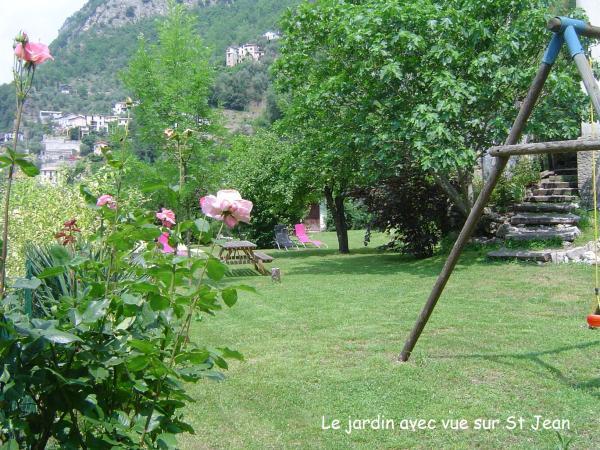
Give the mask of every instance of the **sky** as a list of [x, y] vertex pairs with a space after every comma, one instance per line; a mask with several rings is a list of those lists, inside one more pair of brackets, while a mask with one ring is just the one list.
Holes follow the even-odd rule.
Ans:
[[[27, 31], [30, 41], [50, 44], [58, 35], [58, 31], [66, 19], [81, 8], [87, 0], [0, 0], [0, 84], [12, 81], [13, 49], [12, 50], [13, 40], [20, 30]], [[53, 64], [52, 60], [45, 64]]]

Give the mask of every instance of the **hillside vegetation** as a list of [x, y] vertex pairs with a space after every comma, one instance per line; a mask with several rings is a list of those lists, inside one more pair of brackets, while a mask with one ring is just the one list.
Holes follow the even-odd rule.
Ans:
[[[37, 75], [36, 90], [28, 106], [28, 114], [31, 121], [39, 110], [62, 110], [83, 113], [108, 113], [114, 102], [122, 99], [125, 94], [119, 75], [136, 48], [138, 36], [143, 35], [150, 41], [156, 38], [155, 17], [164, 12], [164, 0], [131, 0], [137, 4], [142, 4], [154, 13], [154, 17], [137, 17], [141, 8], [122, 7], [117, 16], [101, 21], [97, 12], [114, 0], [91, 0], [82, 9], [67, 20], [58, 37], [50, 46], [56, 62], [45, 65]], [[190, 4], [192, 11], [198, 15], [198, 32], [211, 51], [213, 64], [219, 68], [218, 72], [224, 69], [225, 49], [229, 46], [257, 40], [265, 32], [276, 28], [280, 16], [289, 7], [299, 4], [301, 0], [222, 0], [209, 2], [200, 0], [180, 2]], [[9, 129], [12, 125], [14, 110], [13, 87], [3, 84], [0, 88], [0, 130]], [[266, 91], [265, 81], [253, 83], [253, 92], [241, 94], [249, 101], [256, 101], [256, 86]], [[243, 110], [239, 101], [223, 100], [218, 95], [213, 100], [214, 104], [226, 103]], [[70, 94], [61, 93], [60, 85], [69, 85]], [[254, 69], [266, 74], [266, 69]], [[229, 98], [233, 98], [234, 94], [228, 93]]]

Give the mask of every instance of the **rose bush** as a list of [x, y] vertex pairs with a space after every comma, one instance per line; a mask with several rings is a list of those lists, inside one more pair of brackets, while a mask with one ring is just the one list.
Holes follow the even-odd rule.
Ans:
[[[180, 411], [192, 399], [185, 393], [184, 384], [206, 378], [221, 379], [220, 369], [227, 369], [227, 358], [243, 359], [240, 354], [228, 348], [209, 348], [198, 342], [190, 342], [189, 331], [192, 320], [204, 314], [210, 314], [236, 303], [238, 289], [251, 289], [244, 286], [219, 286], [227, 268], [209, 252], [194, 258], [174, 253], [186, 232], [206, 234], [210, 225], [202, 218], [179, 222], [167, 211], [161, 211], [169, 221], [157, 224], [157, 212], [141, 210], [120, 210], [119, 191], [97, 197], [83, 187], [83, 193], [101, 225], [84, 239], [70, 238], [68, 244], [50, 247], [50, 263], [31, 277], [17, 281], [2, 305], [3, 336], [0, 354], [4, 365], [0, 370], [0, 441], [28, 448], [41, 449], [51, 441], [65, 448], [175, 448], [177, 433], [194, 432]], [[23, 299], [29, 291], [44, 293], [44, 307], [32, 309], [43, 312], [35, 318], [25, 313]], [[111, 155], [111, 161], [118, 171], [127, 158]], [[68, 219], [63, 228], [71, 237], [75, 223]], [[64, 281], [58, 293], [55, 281], [58, 276]], [[227, 221], [226, 211], [219, 220]]]
[[[177, 220], [172, 210], [164, 208], [157, 212], [143, 208], [143, 202], [133, 203], [123, 188], [123, 179], [133, 158], [129, 150], [128, 130], [126, 126], [118, 149], [102, 148], [109, 174], [95, 193], [82, 184], [80, 192], [87, 205], [86, 213], [57, 215], [53, 210], [53, 227], [45, 227], [46, 235], [56, 238], [57, 244], [46, 246], [28, 246], [27, 275], [5, 284], [5, 263], [0, 276], [0, 441], [2, 448], [44, 449], [49, 445], [60, 448], [105, 449], [177, 448], [176, 434], [194, 431], [180, 411], [193, 399], [186, 394], [185, 384], [207, 378], [220, 380], [229, 358], [242, 359], [241, 354], [226, 347], [213, 348], [190, 340], [191, 322], [237, 303], [239, 289], [253, 290], [245, 286], [221, 285], [227, 267], [214, 256], [210, 225], [204, 218]], [[15, 66], [21, 77], [16, 84], [19, 103], [15, 131], [17, 135], [23, 105], [36, 67], [51, 56], [42, 48], [29, 43], [26, 34], [21, 34], [15, 48]], [[7, 263], [9, 218], [28, 217], [29, 207], [19, 213], [10, 208], [11, 189], [16, 166], [27, 175], [36, 175], [37, 169], [23, 155], [16, 153], [16, 146], [0, 157], [0, 165], [8, 168], [5, 198], [2, 261]], [[235, 192], [226, 191], [228, 201], [211, 204], [216, 218], [231, 227], [239, 221], [249, 221], [252, 205]], [[198, 242], [212, 241], [209, 252], [178, 251], [191, 236]], [[165, 187], [169, 192], [168, 198], [178, 200], [186, 177], [182, 170], [179, 185]], [[67, 199], [62, 197], [54, 202], [60, 205]], [[41, 195], [48, 201], [47, 193], [48, 187]]]

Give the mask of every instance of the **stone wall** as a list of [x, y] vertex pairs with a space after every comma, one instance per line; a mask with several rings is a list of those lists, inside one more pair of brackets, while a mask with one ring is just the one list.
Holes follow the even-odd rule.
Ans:
[[[587, 209], [593, 209], [592, 168], [592, 161], [595, 157], [596, 169], [596, 182], [599, 201], [600, 201], [600, 152], [578, 152], [577, 157], [577, 165], [578, 187], [581, 200], [581, 206]], [[592, 126], [588, 123], [582, 123], [582, 139], [597, 139], [600, 132], [600, 123], [597, 123]]]

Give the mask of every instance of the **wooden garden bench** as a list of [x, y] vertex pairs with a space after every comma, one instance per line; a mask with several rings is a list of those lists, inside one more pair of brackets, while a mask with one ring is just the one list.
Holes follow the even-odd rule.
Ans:
[[254, 251], [254, 256], [261, 261], [265, 263], [269, 263], [273, 261], [275, 259], [271, 256], [266, 254], [266, 253]]

